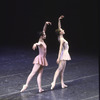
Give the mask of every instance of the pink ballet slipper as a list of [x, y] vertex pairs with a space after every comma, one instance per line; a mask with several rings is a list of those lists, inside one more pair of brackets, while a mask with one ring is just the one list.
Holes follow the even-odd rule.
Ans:
[[39, 93], [44, 92], [44, 89], [40, 89], [39, 92]]
[[29, 85], [24, 84], [26, 85], [23, 85], [23, 87], [20, 92], [21, 92], [25, 91], [28, 86]]
[[68, 86], [64, 84], [60, 87], [65, 88], [69, 87]]
[[55, 86], [55, 83], [52, 82], [51, 85], [51, 90], [53, 90]]

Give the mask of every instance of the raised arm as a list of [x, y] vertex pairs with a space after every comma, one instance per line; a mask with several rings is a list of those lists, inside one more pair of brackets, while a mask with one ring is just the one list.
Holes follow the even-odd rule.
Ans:
[[50, 24], [51, 26], [51, 22], [47, 21], [47, 23], [46, 21], [43, 28], [43, 32], [46, 32], [47, 25], [49, 25]]
[[64, 17], [62, 14], [58, 19], [58, 29], [61, 29], [61, 19], [65, 18]]

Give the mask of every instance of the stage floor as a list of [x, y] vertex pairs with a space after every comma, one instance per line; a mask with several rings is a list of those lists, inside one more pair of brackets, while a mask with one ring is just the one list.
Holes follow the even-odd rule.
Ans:
[[51, 84], [53, 77], [54, 73], [58, 66], [56, 63], [57, 56], [57, 52], [53, 51], [48, 51], [47, 56], [47, 58], [49, 65], [48, 67], [44, 67], [44, 70], [42, 78], [42, 86], [45, 91], [46, 92], [40, 93], [38, 93], [37, 80], [36, 81], [37, 74], [33, 77], [28, 87], [25, 92], [21, 93], [19, 91], [21, 90], [23, 83], [24, 85], [27, 78], [27, 77], [31, 71], [31, 70], [33, 66], [32, 61], [33, 63], [34, 57], [39, 53], [36, 51], [32, 51], [30, 47], [30, 49], [23, 48], [2, 48], [0, 51], [0, 100], [99, 100], [99, 81], [98, 60], [98, 56], [97, 54], [85, 53], [74, 52], [70, 53], [72, 60], [67, 62], [67, 63], [64, 76], [64, 81], [68, 86], [68, 88], [62, 89], [60, 83], [60, 78], [57, 79], [57, 83], [54, 89], [55, 90], [50, 90]]

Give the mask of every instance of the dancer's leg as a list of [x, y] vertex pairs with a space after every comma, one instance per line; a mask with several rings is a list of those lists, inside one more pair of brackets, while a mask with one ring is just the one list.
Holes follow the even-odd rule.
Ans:
[[61, 78], [61, 86], [62, 88], [66, 88], [68, 86], [64, 84], [64, 73], [66, 66], [66, 61], [63, 61], [63, 66], [64, 66], [60, 74]]
[[39, 92], [43, 92], [44, 91], [41, 86], [41, 81], [43, 70], [43, 66], [41, 66], [39, 70], [38, 77], [37, 75], [37, 80], [39, 91]]
[[55, 86], [56, 81], [60, 72], [62, 71], [63, 67], [62, 63], [63, 64], [62, 62], [64, 61], [60, 61], [59, 66], [56, 71], [54, 75], [53, 82], [51, 84], [51, 88], [52, 90]]
[[36, 73], [39, 69], [40, 67], [40, 65], [39, 64], [35, 64], [31, 72], [28, 77], [25, 85], [23, 85], [23, 87], [20, 92], [22, 92], [27, 88], [29, 83], [32, 78]]

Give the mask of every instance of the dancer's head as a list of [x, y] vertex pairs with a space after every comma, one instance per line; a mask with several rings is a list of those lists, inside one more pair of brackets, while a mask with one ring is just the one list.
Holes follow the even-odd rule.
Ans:
[[39, 32], [39, 38], [46, 39], [46, 35], [45, 32]]
[[56, 35], [61, 35], [65, 34], [65, 32], [61, 27], [60, 29], [56, 29], [55, 32], [58, 34]]

